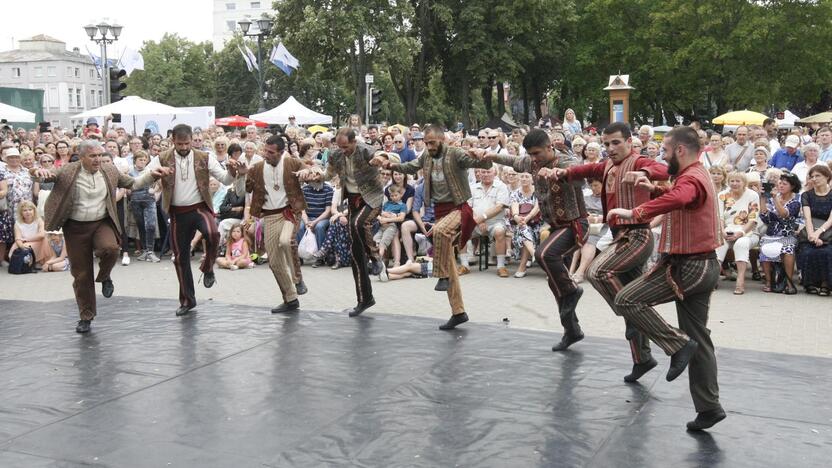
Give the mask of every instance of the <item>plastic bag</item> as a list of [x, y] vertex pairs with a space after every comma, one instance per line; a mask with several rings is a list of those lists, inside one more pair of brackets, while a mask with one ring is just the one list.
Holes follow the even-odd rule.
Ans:
[[314, 232], [310, 229], [306, 229], [306, 230], [298, 246], [298, 256], [302, 259], [307, 260], [311, 260], [314, 256], [317, 250], [317, 243]]

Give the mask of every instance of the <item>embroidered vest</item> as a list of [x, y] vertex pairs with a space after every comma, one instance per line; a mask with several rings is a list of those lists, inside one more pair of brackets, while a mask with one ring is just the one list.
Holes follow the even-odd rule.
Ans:
[[701, 190], [699, 195], [701, 199], [696, 207], [678, 209], [666, 214], [662, 223], [662, 231], [659, 246], [660, 253], [677, 254], [694, 254], [711, 252], [724, 243], [720, 226], [718, 200], [709, 173], [702, 164], [696, 163], [685, 170], [677, 179], [692, 178], [696, 180]]
[[[622, 183], [623, 176], [628, 172], [637, 170], [635, 165], [639, 159], [645, 157], [633, 152], [632, 154], [616, 166], [610, 159], [607, 160], [604, 178], [604, 184], [605, 192], [611, 192], [615, 194], [616, 207], [606, 207], [605, 212], [613, 208], [617, 208], [632, 209], [650, 200], [650, 192], [633, 184], [626, 184]], [[645, 221], [626, 220], [616, 217], [614, 226], [641, 224]], [[606, 195], [603, 200], [606, 204]]]
[[[202, 199], [213, 214], [213, 202], [209, 190], [209, 185], [210, 175], [208, 169], [209, 154], [198, 150], [192, 150], [194, 155], [193, 162], [197, 188]], [[159, 161], [161, 166], [171, 168], [173, 172], [168, 176], [162, 178], [162, 201], [165, 212], [169, 211], [172, 201], [174, 186], [177, 179], [177, 171], [178, 169], [175, 158], [175, 149], [170, 149], [159, 155]]]

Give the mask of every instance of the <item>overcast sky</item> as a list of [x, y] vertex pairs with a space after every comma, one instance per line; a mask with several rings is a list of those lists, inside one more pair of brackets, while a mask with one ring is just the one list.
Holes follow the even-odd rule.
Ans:
[[84, 52], [85, 46], [98, 55], [98, 46], [89, 40], [83, 29], [84, 25], [104, 20], [124, 26], [122, 35], [116, 44], [121, 47], [130, 47], [138, 50], [145, 40], [159, 40], [166, 32], [177, 33], [181, 36], [197, 42], [211, 40], [213, 25], [213, 0], [140, 0], [136, 1], [114, 0], [107, 1], [79, 0], [32, 0], [15, 2], [14, 12], [7, 16], [0, 33], [0, 52], [18, 47], [17, 41], [39, 34], [45, 34], [66, 42], [69, 50], [78, 46]]

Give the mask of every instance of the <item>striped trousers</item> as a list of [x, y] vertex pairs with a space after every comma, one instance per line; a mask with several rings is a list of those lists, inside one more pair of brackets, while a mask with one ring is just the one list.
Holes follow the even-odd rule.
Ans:
[[580, 247], [586, 238], [588, 224], [585, 217], [572, 225], [563, 227], [552, 227], [552, 231], [549, 235], [538, 247], [535, 253], [535, 258], [547, 276], [548, 285], [554, 296], [559, 308], [560, 320], [566, 334], [573, 336], [579, 336], [581, 331], [575, 310], [564, 310], [560, 308], [562, 299], [576, 292], [578, 286], [570, 277], [563, 258]]
[[434, 246], [434, 265], [433, 276], [437, 278], [448, 278], [447, 294], [453, 316], [465, 312], [454, 252], [454, 243], [460, 233], [461, 225], [461, 211], [457, 209], [450, 212], [435, 223], [432, 230], [432, 234]]
[[[690, 391], [697, 413], [720, 408], [717, 375], [717, 365], [709, 330], [707, 326], [710, 298], [719, 274], [719, 262], [715, 259], [683, 260], [674, 267], [661, 261], [654, 270], [631, 282], [618, 293], [615, 299], [615, 308], [638, 329], [670, 355], [678, 351], [691, 339], [697, 341], [699, 345], [688, 366]], [[652, 306], [672, 301], [676, 302], [679, 329], [671, 327]], [[677, 283], [683, 294], [683, 298], [679, 298], [668, 280], [671, 276], [671, 268], [678, 268]]]
[[264, 231], [265, 245], [268, 256], [269, 266], [279, 286], [284, 302], [289, 302], [297, 299], [297, 293], [292, 271], [293, 267], [292, 242], [294, 238], [295, 224], [283, 216], [282, 212], [262, 217]]
[[219, 232], [217, 223], [213, 214], [206, 204], [202, 203], [195, 207], [180, 207], [172, 206], [170, 212], [170, 233], [171, 245], [175, 259], [174, 263], [179, 283], [179, 297], [181, 306], [194, 307], [196, 303], [193, 277], [191, 269], [190, 243], [198, 230], [201, 234], [206, 243], [206, 251], [199, 269], [203, 272], [211, 272], [216, 258], [219, 242]]
[[368, 269], [368, 261], [379, 255], [372, 239], [372, 221], [379, 215], [381, 207], [373, 208], [361, 201], [360, 206], [349, 203], [348, 211], [350, 248], [351, 252], [351, 266], [355, 284], [357, 300], [359, 304], [368, 302], [373, 296]]
[[[622, 228], [614, 242], [591, 263], [587, 276], [588, 280], [607, 302], [617, 315], [623, 315], [615, 308], [615, 297], [625, 286], [641, 276], [643, 272], [643, 266], [652, 253], [654, 241], [651, 230], [647, 228]], [[649, 340], [631, 324], [627, 323], [627, 338], [629, 342], [633, 362], [637, 364], [648, 361], [652, 358]]]

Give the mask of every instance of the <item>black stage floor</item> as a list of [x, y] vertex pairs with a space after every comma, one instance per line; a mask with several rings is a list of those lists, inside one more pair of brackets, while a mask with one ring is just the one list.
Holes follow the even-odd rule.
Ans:
[[664, 380], [667, 358], [637, 386], [622, 383], [630, 365], [624, 341], [588, 338], [568, 353], [554, 354], [548, 349], [560, 334], [510, 329], [499, 325], [467, 324], [453, 333], [437, 331], [438, 320], [371, 313], [354, 320], [331, 312], [302, 312], [291, 317], [273, 316], [264, 308], [208, 303], [183, 320], [173, 317], [174, 301], [116, 298], [101, 302], [101, 313], [88, 337], [74, 333], [74, 302], [39, 303], [0, 301], [0, 467], [108, 466], [117, 467], [393, 466], [464, 467], [589, 466], [606, 467], [764, 466], [791, 467], [828, 466], [832, 453], [832, 362], [826, 359], [718, 349], [723, 404], [730, 415], [709, 434], [687, 434], [683, 425], [694, 415], [684, 375], [671, 384]]

